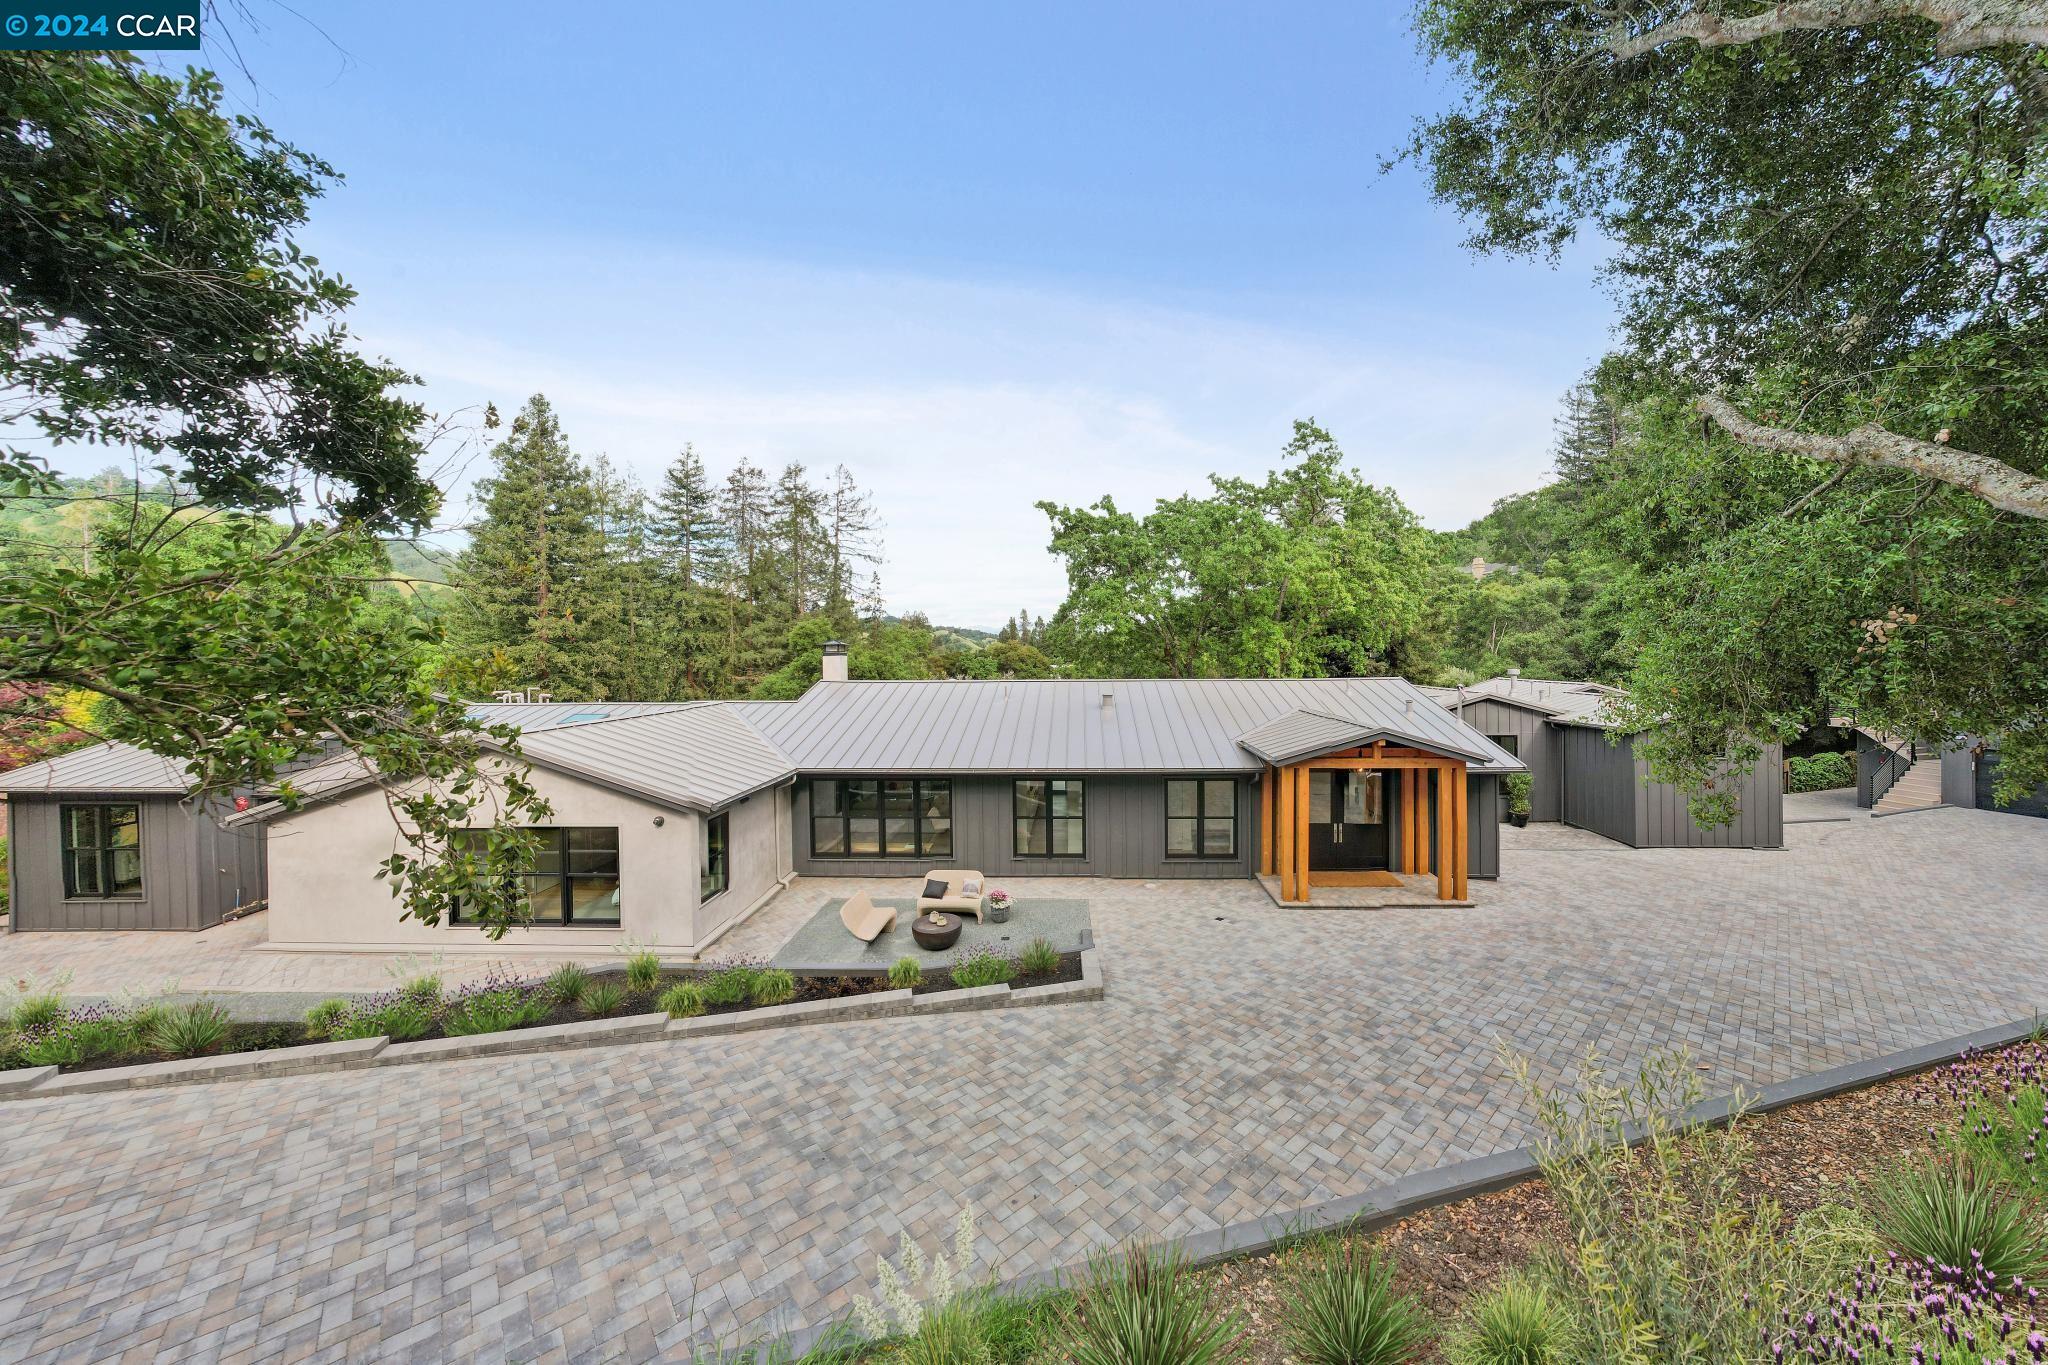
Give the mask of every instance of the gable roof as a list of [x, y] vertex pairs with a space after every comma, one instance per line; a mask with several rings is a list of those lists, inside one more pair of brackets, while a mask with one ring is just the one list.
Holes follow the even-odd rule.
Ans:
[[795, 776], [792, 763], [727, 703], [707, 702], [654, 710], [613, 720], [562, 725], [521, 734], [520, 749], [534, 763], [674, 807], [711, 811]]
[[1609, 700], [1624, 695], [1622, 689], [1591, 681], [1537, 679], [1500, 676], [1459, 687], [1426, 686], [1419, 689], [1443, 706], [1455, 712], [1459, 704], [1489, 701], [1522, 708], [1562, 724], [1579, 724], [1606, 728], [1605, 714]]
[[182, 795], [189, 786], [186, 764], [125, 743], [108, 742], [59, 755], [0, 774], [0, 792], [51, 792], [119, 791], [140, 794]]
[[730, 703], [801, 770], [822, 773], [1042, 772], [1063, 773], [1258, 771], [1265, 761], [1240, 740], [1290, 712], [1305, 711], [1385, 737], [1469, 758], [1480, 772], [1520, 771], [1522, 764], [1400, 678], [1346, 679], [1107, 679], [862, 681], [819, 683], [791, 703]]
[[1488, 765], [1493, 762], [1493, 754], [1449, 746], [1439, 741], [1424, 743], [1412, 733], [1393, 732], [1384, 728], [1311, 711], [1297, 709], [1238, 737], [1238, 743], [1255, 755], [1274, 766], [1292, 763], [1301, 759], [1387, 740], [1391, 740]]

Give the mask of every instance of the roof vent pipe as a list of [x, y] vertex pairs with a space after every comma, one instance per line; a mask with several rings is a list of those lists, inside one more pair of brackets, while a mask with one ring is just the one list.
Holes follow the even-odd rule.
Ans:
[[1107, 712], [1113, 709], [1115, 693], [1112, 688], [1104, 687], [1100, 693], [1102, 711]]
[[1515, 684], [1519, 678], [1521, 671], [1516, 666], [1506, 669], [1506, 676], [1508, 684], [1507, 689], [1511, 694], [1514, 690]]

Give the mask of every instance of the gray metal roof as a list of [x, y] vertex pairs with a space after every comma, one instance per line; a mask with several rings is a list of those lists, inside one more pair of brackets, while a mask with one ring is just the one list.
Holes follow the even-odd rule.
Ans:
[[125, 743], [109, 742], [77, 750], [0, 774], [0, 792], [48, 792], [121, 791], [142, 794], [183, 794], [189, 785], [186, 764]]
[[520, 748], [533, 762], [670, 806], [711, 810], [794, 776], [794, 766], [729, 704], [705, 703], [669, 708], [611, 720], [528, 731], [521, 736]]
[[800, 769], [812, 772], [1152, 772], [1257, 771], [1263, 764], [1239, 739], [1293, 711], [1310, 711], [1374, 734], [1397, 736], [1440, 751], [1470, 755], [1480, 771], [1520, 771], [1518, 761], [1398, 677], [1351, 679], [1118, 679], [862, 681], [816, 684], [794, 703], [731, 703]]
[[468, 716], [486, 725], [511, 724], [526, 733], [570, 725], [656, 714], [711, 703], [699, 702], [549, 702], [545, 703], [472, 703], [467, 708]]
[[1270, 764], [1282, 765], [1312, 756], [1384, 740], [1413, 745], [1484, 764], [1491, 764], [1494, 755], [1473, 748], [1453, 747], [1437, 739], [1425, 740], [1411, 724], [1398, 732], [1312, 711], [1293, 711], [1238, 737], [1239, 744]]
[[1433, 686], [1420, 689], [1444, 706], [1454, 710], [1460, 702], [1493, 701], [1520, 707], [1561, 723], [1608, 727], [1607, 710], [1610, 699], [1625, 695], [1621, 689], [1597, 682], [1498, 676], [1458, 688]]

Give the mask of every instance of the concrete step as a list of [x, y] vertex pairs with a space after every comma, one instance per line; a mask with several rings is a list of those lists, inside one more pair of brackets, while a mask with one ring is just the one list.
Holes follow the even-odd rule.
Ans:
[[1939, 764], [1922, 760], [1906, 770], [1875, 805], [1875, 812], [1882, 813], [1922, 808], [1941, 804]]

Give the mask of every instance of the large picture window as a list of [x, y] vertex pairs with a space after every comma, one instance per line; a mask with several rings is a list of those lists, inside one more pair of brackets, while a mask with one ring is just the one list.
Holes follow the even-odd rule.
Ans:
[[946, 779], [815, 779], [810, 783], [812, 856], [822, 858], [917, 858], [952, 857], [954, 848], [951, 782]]
[[1171, 858], [1226, 858], [1236, 856], [1237, 781], [1230, 779], [1173, 779], [1166, 782], [1166, 855]]
[[1085, 857], [1085, 783], [1080, 779], [1017, 779], [1013, 785], [1014, 852], [1017, 857]]
[[136, 804], [61, 805], [61, 842], [65, 875], [65, 895], [71, 898], [139, 898], [143, 892], [139, 808]]
[[[533, 923], [611, 926], [620, 925], [621, 888], [618, 831], [616, 827], [539, 827], [529, 830], [540, 842], [531, 868], [519, 878]], [[479, 828], [457, 832], [462, 841], [480, 847], [489, 832]], [[450, 923], [473, 922], [459, 902], [450, 914]]]
[[707, 901], [726, 890], [728, 883], [729, 823], [727, 813], [719, 813], [704, 820], [700, 869], [700, 903]]

